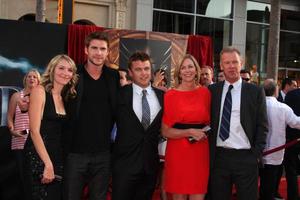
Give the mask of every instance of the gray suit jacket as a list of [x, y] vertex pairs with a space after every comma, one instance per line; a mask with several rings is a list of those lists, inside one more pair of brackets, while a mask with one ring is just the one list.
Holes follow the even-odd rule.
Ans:
[[[253, 84], [247, 83], [243, 81], [242, 84], [241, 93], [240, 118], [241, 124], [250, 142], [252, 151], [257, 158], [260, 158], [263, 150], [265, 146], [266, 135], [268, 131], [268, 124], [266, 110], [266, 103], [265, 96], [263, 88], [261, 88]], [[220, 109], [221, 105], [222, 93], [224, 81], [209, 86], [209, 90], [211, 91], [211, 126], [212, 130], [209, 136], [210, 148], [210, 165], [212, 169], [214, 165], [216, 147], [216, 142], [218, 133], [218, 129], [220, 116]]]

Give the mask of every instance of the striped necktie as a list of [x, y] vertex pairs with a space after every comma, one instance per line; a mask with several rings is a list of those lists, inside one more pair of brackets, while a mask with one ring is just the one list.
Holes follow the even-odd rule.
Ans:
[[225, 101], [224, 99], [223, 111], [222, 116], [220, 129], [219, 133], [219, 137], [224, 141], [229, 137], [230, 127], [231, 112], [232, 108], [232, 101], [231, 90], [233, 89], [233, 85], [230, 85], [226, 94]]
[[145, 130], [149, 127], [150, 123], [150, 108], [146, 97], [147, 95], [147, 90], [143, 90], [142, 93], [143, 93], [142, 100], [142, 118], [141, 122]]

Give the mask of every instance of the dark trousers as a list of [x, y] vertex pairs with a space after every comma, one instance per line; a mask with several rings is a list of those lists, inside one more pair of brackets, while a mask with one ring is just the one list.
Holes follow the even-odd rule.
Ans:
[[263, 168], [260, 169], [260, 190], [259, 195], [261, 200], [274, 200], [275, 195], [277, 191], [276, 192], [277, 178], [278, 172], [280, 169], [281, 165], [271, 165], [265, 164]]
[[276, 177], [277, 180], [276, 181], [275, 195], [276, 197], [276, 194], [279, 194], [279, 188], [281, 181], [282, 174], [283, 174], [284, 165], [283, 162], [280, 166], [279, 164], [279, 167]]
[[20, 190], [19, 191], [21, 196], [24, 197], [26, 190], [25, 182], [24, 171], [24, 154], [23, 149], [19, 149], [21, 150], [12, 150], [13, 153], [15, 158], [17, 170], [18, 178], [18, 182], [14, 184], [19, 185]]
[[290, 200], [297, 200], [298, 198], [298, 177], [297, 168], [299, 160], [298, 156], [300, 152], [300, 145], [298, 144], [286, 149], [285, 154], [284, 161], [284, 165], [286, 174], [287, 188], [287, 199]]
[[210, 173], [210, 186], [209, 193], [210, 200], [230, 200], [232, 191], [233, 184], [235, 185], [237, 192], [237, 199], [242, 200], [256, 200], [258, 195], [258, 164], [257, 159], [253, 153], [249, 150], [240, 150], [228, 149], [217, 147], [214, 164], [212, 169]]
[[83, 195], [83, 190], [86, 185], [88, 186], [89, 196], [89, 200], [106, 200], [107, 193], [109, 182], [111, 175], [111, 169], [110, 151], [94, 154], [80, 154], [70, 153], [67, 157], [65, 168], [64, 187], [64, 200], [81, 200]]
[[[23, 190], [19, 171], [14, 154], [15, 152], [10, 150], [10, 141], [5, 141], [6, 138], [1, 137], [1, 136], [2, 133], [0, 129], [0, 154], [0, 164], [0, 199], [3, 200], [19, 200], [17, 199], [28, 200], [24, 198], [24, 190]], [[11, 137], [9, 133], [4, 132], [2, 136], [7, 134], [7, 137]], [[5, 146], [7, 148], [1, 148], [5, 145], [1, 145], [7, 142], [7, 146]]]
[[148, 174], [144, 172], [136, 173], [129, 173], [124, 170], [125, 171], [119, 172], [113, 172], [112, 187], [112, 200], [151, 200], [155, 189], [157, 178], [157, 173], [155, 172], [152, 174]]

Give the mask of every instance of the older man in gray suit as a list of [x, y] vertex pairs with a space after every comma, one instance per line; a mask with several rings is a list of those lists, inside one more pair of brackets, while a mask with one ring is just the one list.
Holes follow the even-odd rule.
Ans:
[[225, 47], [220, 54], [220, 66], [224, 71], [225, 81], [220, 82], [209, 86], [212, 95], [211, 110], [211, 125], [212, 131], [209, 136], [210, 146], [211, 171], [210, 172], [210, 198], [213, 200], [229, 200], [231, 197], [232, 186], [235, 185], [237, 190], [237, 196], [239, 200], [256, 200], [258, 191], [257, 185], [258, 177], [258, 163], [265, 145], [265, 141], [268, 130], [267, 126], [266, 105], [264, 90], [253, 84], [247, 83], [240, 78], [240, 71], [243, 63], [239, 52], [236, 48], [230, 47]]

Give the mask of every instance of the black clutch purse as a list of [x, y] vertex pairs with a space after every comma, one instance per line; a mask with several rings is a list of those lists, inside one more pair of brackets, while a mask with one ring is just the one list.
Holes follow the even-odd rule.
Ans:
[[[210, 131], [210, 127], [208, 125], [202, 124], [189, 124], [175, 123], [173, 126], [173, 128], [180, 129], [188, 129], [192, 128], [197, 129], [204, 129], [202, 128], [206, 129], [204, 130], [207, 136], [209, 129]], [[192, 137], [188, 137], [187, 139], [190, 143], [194, 143], [197, 141]]]

